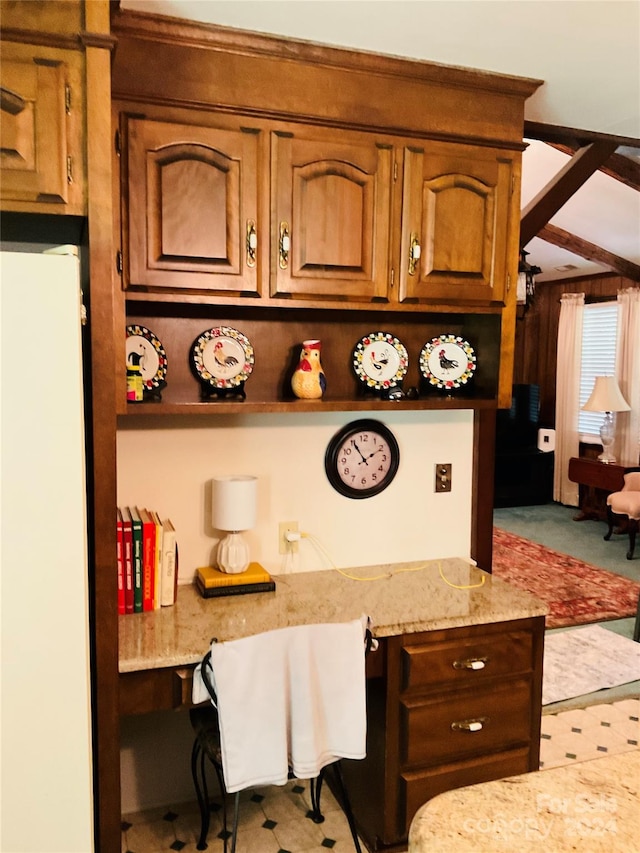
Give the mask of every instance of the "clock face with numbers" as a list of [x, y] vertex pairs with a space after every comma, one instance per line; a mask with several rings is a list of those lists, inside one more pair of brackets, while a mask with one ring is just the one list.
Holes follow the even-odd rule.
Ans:
[[337, 432], [328, 444], [325, 456], [325, 471], [332, 486], [341, 494], [349, 498], [358, 499], [371, 497], [380, 493], [391, 483], [397, 472], [399, 464], [399, 446], [391, 430], [383, 424], [373, 419], [362, 419], [350, 423]]

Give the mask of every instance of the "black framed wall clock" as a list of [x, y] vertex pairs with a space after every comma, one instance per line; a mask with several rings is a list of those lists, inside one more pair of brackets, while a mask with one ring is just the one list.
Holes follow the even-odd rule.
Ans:
[[327, 477], [334, 489], [344, 496], [354, 499], [360, 499], [372, 497], [380, 493], [393, 481], [399, 466], [400, 454], [398, 442], [392, 432], [385, 424], [373, 419], [359, 419], [344, 426], [331, 439], [325, 452], [325, 469]]

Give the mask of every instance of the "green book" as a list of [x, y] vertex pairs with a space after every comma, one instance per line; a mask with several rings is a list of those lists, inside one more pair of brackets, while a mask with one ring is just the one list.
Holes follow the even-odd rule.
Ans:
[[136, 507], [131, 506], [129, 509], [132, 521], [132, 534], [133, 546], [132, 550], [133, 568], [134, 613], [139, 613], [143, 612], [143, 581], [142, 577], [143, 555], [143, 528], [142, 521]]

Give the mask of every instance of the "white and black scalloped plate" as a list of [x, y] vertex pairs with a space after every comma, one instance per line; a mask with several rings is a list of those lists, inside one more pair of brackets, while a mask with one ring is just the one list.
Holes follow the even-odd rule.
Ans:
[[136, 324], [126, 326], [126, 351], [127, 365], [135, 361], [139, 364], [144, 386], [150, 390], [161, 388], [165, 383], [167, 371], [167, 357], [163, 345], [154, 333], [144, 326]]
[[191, 358], [195, 372], [202, 381], [212, 387], [220, 389], [233, 388], [243, 384], [253, 371], [255, 358], [253, 346], [245, 335], [233, 327], [219, 326], [203, 332], [192, 345]]
[[395, 387], [405, 376], [408, 366], [408, 357], [406, 348], [398, 338], [387, 332], [377, 331], [364, 336], [356, 345], [353, 351], [352, 360], [354, 370], [359, 379], [369, 388], [376, 390], [385, 390]]
[[425, 379], [434, 387], [445, 390], [455, 390], [463, 387], [471, 381], [475, 373], [477, 362], [475, 352], [472, 346], [461, 337], [451, 334], [445, 334], [434, 338], [425, 344], [421, 351], [419, 358], [420, 371]]

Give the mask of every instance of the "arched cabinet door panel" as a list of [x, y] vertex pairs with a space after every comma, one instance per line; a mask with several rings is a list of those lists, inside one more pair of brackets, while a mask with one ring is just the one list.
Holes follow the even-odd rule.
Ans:
[[509, 219], [511, 210], [513, 165], [511, 153], [434, 143], [424, 150], [406, 148], [404, 155], [403, 218], [400, 278], [400, 301], [504, 302], [507, 288]]
[[248, 130], [197, 126], [131, 118], [126, 121], [127, 173], [123, 223], [128, 236], [124, 275], [125, 287], [183, 288], [258, 295], [261, 258], [258, 243], [259, 224], [257, 183], [259, 133]]
[[393, 151], [390, 145], [377, 144], [373, 137], [342, 132], [339, 137], [320, 130], [302, 128], [290, 133], [276, 132], [272, 133], [272, 236], [271, 295], [276, 296], [363, 300], [387, 299], [389, 262], [392, 171]]

